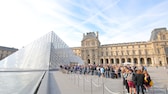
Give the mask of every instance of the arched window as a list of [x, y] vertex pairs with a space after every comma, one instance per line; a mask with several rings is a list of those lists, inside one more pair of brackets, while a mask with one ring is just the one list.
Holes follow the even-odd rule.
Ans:
[[88, 59], [88, 64], [90, 64], [90, 59]]
[[131, 58], [128, 58], [127, 61], [130, 62], [131, 62]]
[[111, 64], [114, 64], [114, 59], [111, 59]]
[[150, 65], [152, 64], [151, 59], [152, 58], [147, 58], [147, 64]]
[[120, 63], [118, 57], [116, 60], [116, 64], [119, 64]]
[[101, 59], [100, 62], [100, 64], [103, 64], [103, 59]]
[[133, 64], [134, 62], [134, 64], [138, 64], [137, 58], [134, 58]]
[[123, 57], [121, 61], [122, 61], [123, 64], [125, 61], [125, 59]]
[[145, 58], [140, 58], [140, 64], [145, 64], [144, 59]]
[[106, 64], [108, 64], [109, 63], [107, 58], [106, 60]]

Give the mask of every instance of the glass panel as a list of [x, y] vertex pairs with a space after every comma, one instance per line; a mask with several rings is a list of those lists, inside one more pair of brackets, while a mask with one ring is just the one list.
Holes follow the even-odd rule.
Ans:
[[34, 93], [37, 88], [37, 86], [38, 86], [41, 79], [44, 73], [45, 72], [0, 72], [0, 93], [3, 94], [27, 94], [29, 91], [29, 94], [34, 94]]

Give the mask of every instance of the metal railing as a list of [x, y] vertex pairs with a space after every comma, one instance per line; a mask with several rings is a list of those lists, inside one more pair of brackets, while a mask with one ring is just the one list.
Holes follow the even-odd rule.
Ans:
[[99, 92], [101, 94], [105, 94], [105, 92], [108, 92], [108, 94], [125, 94], [123, 93], [122, 93], [121, 89], [117, 91], [112, 91], [105, 83], [106, 78], [102, 78], [89, 76], [77, 74], [68, 74], [68, 78], [73, 81], [74, 84], [77, 84], [77, 86], [82, 88], [83, 92], [88, 92], [86, 93], [90, 92], [90, 94], [98, 94], [95, 92]]
[[[77, 73], [68, 73], [70, 74], [66, 74], [70, 80], [72, 80], [75, 85], [77, 84], [77, 86], [82, 88], [83, 92], [86, 92], [88, 94], [97, 94], [98, 91], [101, 94], [126, 94], [127, 92], [124, 85], [123, 84], [122, 77], [120, 78], [116, 78], [119, 79], [115, 81], [119, 81], [118, 85], [120, 87], [116, 90], [115, 90], [109, 87], [110, 86], [106, 84], [109, 82], [105, 80], [116, 80], [114, 79], [107, 78], [103, 77], [99, 77], [94, 75], [85, 75]], [[155, 86], [150, 87], [146, 92], [145, 90], [145, 94], [168, 94], [168, 88], [166, 84], [164, 87], [158, 87], [154, 85]], [[116, 87], [114, 86], [116, 85], [112, 86], [112, 87]]]

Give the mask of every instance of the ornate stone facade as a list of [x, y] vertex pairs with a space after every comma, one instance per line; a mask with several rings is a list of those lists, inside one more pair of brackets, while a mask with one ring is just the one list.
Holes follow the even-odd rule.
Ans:
[[6, 57], [10, 55], [19, 49], [14, 48], [4, 47], [0, 46], [0, 60], [1, 60]]
[[76, 55], [80, 56], [83, 60], [84, 60], [85, 64], [121, 64], [125, 62], [131, 62], [136, 65], [155, 66], [164, 66], [168, 65], [168, 30], [165, 28], [157, 28], [152, 31], [151, 36], [149, 41], [141, 42], [137, 42], [123, 43], [113, 44], [101, 45], [101, 44], [98, 38], [98, 32], [91, 32], [84, 34], [83, 33], [83, 38], [81, 42], [81, 47], [74, 47], [72, 48]]

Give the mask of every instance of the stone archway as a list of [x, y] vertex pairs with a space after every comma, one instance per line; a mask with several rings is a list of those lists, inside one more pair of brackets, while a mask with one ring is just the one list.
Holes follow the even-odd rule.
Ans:
[[144, 59], [145, 58], [140, 58], [140, 64], [145, 64]]
[[123, 64], [125, 62], [125, 58], [122, 58], [121, 61]]
[[111, 64], [114, 64], [114, 59], [111, 59]]
[[105, 59], [106, 64], [110, 63], [108, 61], [108, 59]]
[[120, 63], [118, 57], [116, 60], [116, 64], [119, 64]]
[[152, 61], [151, 58], [147, 58], [147, 65], [152, 65]]
[[131, 62], [131, 58], [129, 58], [128, 57], [127, 62]]
[[100, 59], [100, 64], [103, 64], [103, 59]]
[[137, 58], [134, 58], [134, 59], [133, 63], [136, 64], [138, 64], [138, 62]]
[[88, 59], [88, 64], [90, 64], [90, 59]]

